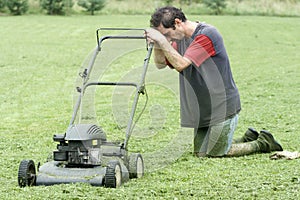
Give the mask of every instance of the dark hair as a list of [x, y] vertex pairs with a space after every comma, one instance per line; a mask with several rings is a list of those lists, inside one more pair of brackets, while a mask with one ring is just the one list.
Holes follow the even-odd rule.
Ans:
[[159, 24], [162, 24], [164, 28], [171, 28], [175, 29], [175, 19], [177, 18], [184, 22], [186, 21], [186, 18], [183, 12], [179, 9], [174, 7], [169, 6], [165, 6], [167, 7], [158, 8], [155, 12], [151, 17], [150, 23], [150, 27], [157, 27], [161, 25]]

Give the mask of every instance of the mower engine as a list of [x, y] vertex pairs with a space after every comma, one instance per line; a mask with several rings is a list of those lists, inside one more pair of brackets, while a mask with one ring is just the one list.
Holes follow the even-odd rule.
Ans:
[[101, 159], [102, 155], [101, 150], [101, 144], [106, 141], [106, 135], [100, 127], [96, 125], [92, 124], [78, 124], [76, 125], [71, 125], [66, 132], [65, 135], [54, 135], [53, 140], [60, 143], [57, 146], [57, 150], [53, 152], [55, 162], [56, 161], [67, 161], [66, 165], [70, 167], [80, 166], [86, 167], [90, 167], [94, 166], [101, 165]]

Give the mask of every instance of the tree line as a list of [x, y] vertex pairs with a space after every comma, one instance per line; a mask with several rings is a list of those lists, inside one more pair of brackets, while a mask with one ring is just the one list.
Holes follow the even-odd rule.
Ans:
[[[39, 0], [39, 4], [42, 10], [45, 10], [47, 14], [52, 15], [65, 15], [68, 8], [72, 8], [74, 4], [75, 3], [71, 0]], [[0, 0], [0, 12], [2, 9], [2, 11], [7, 7], [11, 14], [14, 15], [22, 15], [26, 13], [28, 11], [29, 7], [29, 1], [27, 0]], [[94, 11], [98, 11], [105, 7], [105, 0], [78, 0], [77, 5], [81, 7], [91, 14], [92, 15], [94, 15]]]
[[[74, 1], [70, 0], [39, 0], [39, 6], [49, 15], [65, 15], [67, 10], [74, 6]], [[0, 12], [7, 8], [12, 15], [23, 15], [28, 11], [29, 7], [29, 0], [0, 0]], [[226, 4], [225, 0], [179, 0], [180, 2], [188, 5], [194, 2], [199, 3], [203, 3], [207, 7], [212, 10], [213, 13], [218, 15], [222, 13], [222, 10], [226, 8]], [[92, 15], [97, 11], [102, 10], [105, 6], [106, 0], [78, 0], [76, 4], [84, 9], [84, 10]], [[176, 0], [162, 0], [167, 5], [171, 5]], [[121, 1], [123, 0], [118, 0]]]

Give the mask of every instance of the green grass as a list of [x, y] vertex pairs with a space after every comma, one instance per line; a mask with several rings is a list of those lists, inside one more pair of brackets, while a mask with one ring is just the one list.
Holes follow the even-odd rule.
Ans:
[[[177, 75], [175, 71], [169, 70], [159, 71], [154, 69], [152, 60], [150, 64], [151, 72], [147, 78], [149, 85], [147, 89], [149, 97], [148, 106], [136, 129], [143, 131], [144, 135], [137, 132], [130, 141], [132, 150], [142, 152], [146, 159], [147, 173], [142, 179], [132, 180], [117, 189], [98, 188], [83, 184], [60, 185], [45, 187], [19, 188], [17, 182], [17, 173], [20, 160], [28, 158], [43, 164], [49, 154], [57, 146], [52, 140], [53, 134], [65, 132], [71, 117], [75, 83], [82, 65], [96, 44], [95, 30], [100, 27], [148, 27], [149, 15], [125, 16], [113, 16], [93, 16], [53, 17], [45, 16], [0, 17], [0, 33], [1, 37], [0, 70], [1, 99], [0, 110], [1, 160], [0, 191], [2, 199], [134, 199], [142, 198], [161, 199], [299, 199], [300, 182], [299, 159], [290, 161], [285, 160], [273, 161], [269, 160], [269, 154], [257, 154], [243, 157], [212, 159], [207, 158], [199, 159], [192, 156], [192, 146], [185, 146], [191, 143], [191, 132], [181, 134], [179, 126], [179, 110], [177, 92]], [[231, 61], [233, 73], [241, 94], [242, 110], [236, 136], [241, 136], [249, 125], [258, 129], [265, 128], [271, 131], [287, 151], [300, 151], [299, 144], [299, 92], [300, 22], [298, 18], [223, 16], [187, 16], [191, 19], [203, 21], [215, 25], [223, 35]], [[129, 72], [135, 72], [135, 66], [142, 63], [140, 58], [134, 59], [134, 64], [122, 57], [113, 62], [127, 69], [119, 73], [117, 69], [105, 78], [122, 79]], [[112, 91], [106, 91], [106, 103], [96, 102], [97, 106], [107, 105], [103, 110], [108, 118], [114, 114], [111, 110], [110, 95]], [[114, 117], [105, 122], [108, 131], [117, 130], [122, 134], [123, 127], [113, 124]], [[150, 123], [149, 118], [160, 119], [164, 115], [166, 120], [162, 124], [154, 120]], [[140, 112], [146, 96], [141, 96], [139, 111]], [[101, 113], [97, 113], [97, 120], [101, 122]], [[130, 96], [126, 107], [130, 109]], [[97, 90], [96, 94], [101, 95], [102, 90]], [[126, 63], [128, 68], [119, 64]]]

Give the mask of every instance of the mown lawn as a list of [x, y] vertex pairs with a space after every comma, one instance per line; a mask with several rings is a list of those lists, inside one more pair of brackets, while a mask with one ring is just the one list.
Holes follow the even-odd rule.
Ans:
[[[153, 62], [150, 63], [150, 74], [148, 78], [148, 105], [137, 127], [139, 131], [131, 141], [131, 148], [135, 151], [142, 151], [148, 171], [142, 179], [133, 180], [116, 189], [112, 189], [93, 187], [85, 184], [58, 185], [47, 187], [18, 188], [17, 179], [19, 161], [28, 158], [44, 164], [49, 153], [57, 147], [52, 140], [53, 134], [65, 132], [71, 117], [75, 84], [80, 68], [96, 44], [95, 30], [100, 27], [148, 27], [149, 16], [114, 16], [78, 16], [58, 17], [44, 16], [0, 17], [0, 50], [0, 102], [0, 136], [1, 161], [0, 188], [1, 198], [6, 199], [134, 199], [142, 198], [161, 199], [299, 199], [300, 181], [300, 160], [282, 160], [274, 161], [269, 159], [269, 154], [257, 154], [243, 157], [212, 159], [207, 158], [199, 159], [192, 156], [192, 135], [190, 130], [180, 130], [179, 125], [179, 109], [177, 91], [177, 73], [171, 70], [158, 71], [154, 69]], [[287, 151], [300, 151], [299, 138], [300, 129], [299, 122], [300, 48], [300, 18], [257, 17], [237, 16], [187, 16], [191, 19], [203, 21], [215, 25], [223, 35], [231, 61], [233, 73], [240, 92], [243, 107], [236, 136], [241, 136], [250, 125], [258, 129], [264, 128], [271, 131]], [[109, 109], [113, 107], [107, 95], [105, 115], [117, 118]], [[131, 73], [136, 72], [129, 60], [125, 61], [130, 66], [118, 78], [126, 76], [127, 72]], [[107, 130], [111, 130], [124, 128], [104, 120]], [[136, 58], [134, 65], [141, 62], [143, 58]], [[98, 121], [102, 122], [101, 113], [97, 113]], [[145, 98], [141, 96], [141, 104], [145, 103]], [[114, 73], [118, 75], [117, 67]], [[94, 104], [100, 106], [101, 102]], [[96, 92], [101, 94], [101, 90]]]

